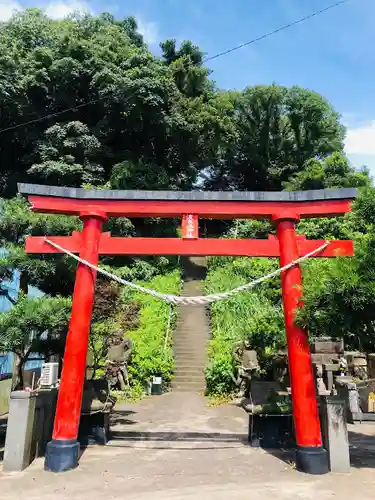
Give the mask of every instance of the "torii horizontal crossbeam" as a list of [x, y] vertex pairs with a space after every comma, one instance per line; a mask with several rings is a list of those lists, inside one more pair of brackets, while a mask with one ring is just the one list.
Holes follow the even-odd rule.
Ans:
[[[268, 240], [224, 239], [195, 239], [187, 240], [176, 238], [137, 238], [111, 237], [109, 233], [102, 233], [99, 245], [99, 255], [128, 255], [132, 256], [157, 255], [213, 256], [225, 256], [280, 257], [279, 243], [277, 238], [270, 236]], [[353, 241], [331, 241], [327, 247], [314, 257], [354, 256]], [[25, 252], [39, 254], [52, 254], [61, 252], [46, 242], [46, 237], [27, 237]], [[80, 232], [74, 232], [71, 236], [47, 237], [52, 241], [70, 252], [78, 254], [82, 247], [82, 237]], [[300, 256], [306, 255], [324, 244], [322, 240], [307, 240], [302, 237], [298, 237], [298, 247]]]
[[249, 218], [270, 219], [275, 216], [294, 219], [342, 215], [350, 211], [350, 206], [357, 193], [354, 189], [322, 190], [299, 192], [193, 192], [143, 191], [90, 190], [23, 184], [19, 184], [20, 193], [27, 195], [34, 211], [39, 212], [72, 215], [78, 216], [83, 212], [103, 212], [109, 217], [149, 217], [178, 218], [185, 214], [196, 214], [201, 218], [224, 219]]

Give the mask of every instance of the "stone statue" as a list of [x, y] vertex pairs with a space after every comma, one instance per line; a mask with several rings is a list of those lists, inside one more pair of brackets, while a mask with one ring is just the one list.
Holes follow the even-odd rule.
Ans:
[[340, 374], [341, 376], [345, 376], [348, 368], [348, 364], [347, 360], [345, 356], [341, 356], [339, 359], [339, 366]]
[[117, 331], [111, 337], [109, 343], [109, 347], [105, 364], [105, 376], [111, 388], [119, 387], [123, 392], [129, 384], [127, 367], [132, 353], [132, 342], [129, 338], [124, 338], [122, 331]]
[[316, 381], [318, 393], [320, 395], [324, 395], [328, 393], [327, 388], [324, 382], [323, 375], [323, 366], [319, 364], [317, 364], [316, 366], [315, 364], [316, 376]]
[[238, 393], [239, 397], [243, 397], [247, 395], [249, 388], [249, 384], [251, 377], [253, 373], [259, 370], [259, 365], [256, 351], [251, 349], [250, 348], [250, 344], [246, 341], [236, 345], [234, 352], [234, 358], [238, 366], [237, 371], [237, 377], [232, 376], [233, 381], [238, 388]]
[[272, 372], [272, 376], [273, 380], [279, 382], [282, 387], [287, 387], [290, 385], [288, 365], [288, 358], [287, 354], [282, 352], [278, 352], [275, 356], [272, 361], [273, 368]]

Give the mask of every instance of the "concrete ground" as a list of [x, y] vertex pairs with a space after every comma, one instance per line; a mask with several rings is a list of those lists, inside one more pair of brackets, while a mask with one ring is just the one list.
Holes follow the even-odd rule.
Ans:
[[171, 393], [166, 395], [147, 399], [137, 404], [118, 407], [113, 417], [114, 438], [107, 447], [91, 447], [84, 451], [78, 469], [61, 474], [43, 472], [43, 460], [38, 459], [25, 472], [9, 474], [0, 472], [0, 495], [2, 500], [27, 498], [27, 500], [67, 499], [71, 500], [124, 499], [186, 500], [190, 499], [223, 500], [250, 498], [254, 500], [273, 498], [282, 500], [299, 499], [307, 500], [314, 499], [350, 498], [373, 499], [375, 494], [375, 425], [366, 424], [350, 426], [351, 448], [353, 466], [350, 474], [315, 476], [308, 476], [294, 470], [292, 461], [263, 450], [250, 448], [247, 443], [247, 415], [235, 404], [209, 409], [204, 398], [196, 394]]

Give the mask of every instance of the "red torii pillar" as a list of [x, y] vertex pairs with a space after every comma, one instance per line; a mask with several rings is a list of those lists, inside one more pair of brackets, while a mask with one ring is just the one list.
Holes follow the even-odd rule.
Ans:
[[[79, 253], [82, 258], [96, 265], [100, 254], [115, 255], [232, 255], [279, 257], [281, 266], [285, 266], [300, 257], [322, 246], [323, 241], [310, 241], [296, 235], [295, 226], [300, 217], [320, 217], [340, 215], [350, 211], [350, 203], [357, 193], [351, 189], [294, 193], [196, 193], [96, 191], [20, 184], [19, 191], [28, 196], [34, 210], [38, 212], [77, 215], [83, 220], [83, 231], [67, 237], [50, 237], [51, 241], [74, 253]], [[53, 438], [47, 447], [45, 469], [58, 472], [77, 467], [79, 446], [77, 439], [90, 325], [94, 295], [95, 273], [86, 266], [78, 264], [70, 325], [66, 344], [63, 369], [54, 425]], [[313, 371], [307, 332], [297, 327], [294, 321], [297, 307], [301, 306], [302, 282], [300, 266], [296, 265], [282, 273], [282, 289], [292, 393], [293, 410], [297, 447], [297, 469], [312, 474], [328, 473], [328, 459], [322, 443]], [[116, 238], [101, 232], [103, 222], [110, 216], [145, 217], [183, 217], [182, 238]], [[261, 240], [199, 239], [198, 234], [198, 216], [221, 219], [250, 218], [268, 218], [276, 224], [277, 237]], [[315, 257], [353, 256], [352, 241], [333, 241]], [[26, 242], [26, 253], [60, 253], [45, 241], [45, 237], [29, 237]]]
[[[318, 474], [328, 472], [328, 461], [322, 442], [320, 422], [316, 396], [316, 388], [307, 331], [296, 326], [295, 319], [297, 308], [302, 306], [302, 275], [300, 265], [297, 264], [281, 274], [283, 304], [288, 350], [289, 373], [292, 393], [293, 413], [297, 447], [296, 454], [296, 465], [298, 470], [307, 471]], [[280, 266], [282, 267], [296, 260], [299, 256], [295, 226], [299, 218], [296, 214], [295, 218], [274, 217], [280, 248]]]

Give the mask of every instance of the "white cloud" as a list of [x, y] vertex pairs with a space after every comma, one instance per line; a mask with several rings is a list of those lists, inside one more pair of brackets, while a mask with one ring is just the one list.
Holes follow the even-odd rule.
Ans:
[[0, 0], [0, 21], [8, 21], [11, 17], [16, 11], [22, 10], [22, 6], [15, 0], [5, 1], [4, 0]]
[[151, 21], [146, 21], [142, 20], [137, 17], [138, 32], [143, 36], [144, 40], [147, 44], [152, 45], [159, 43], [161, 41], [158, 28], [156, 23]]
[[375, 155], [375, 120], [358, 127], [352, 128], [348, 128], [347, 133], [345, 144], [345, 147], [347, 154]]
[[93, 12], [90, 7], [86, 2], [78, 0], [68, 0], [66, 1], [62, 0], [60, 1], [53, 1], [47, 4], [44, 8], [45, 12], [48, 17], [55, 19], [62, 19], [70, 15], [78, 12], [81, 13]]
[[347, 135], [345, 141], [345, 151], [354, 166], [358, 168], [364, 165], [368, 166], [372, 174], [375, 175], [375, 120], [374, 120], [360, 124], [354, 125], [347, 125]]

